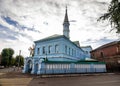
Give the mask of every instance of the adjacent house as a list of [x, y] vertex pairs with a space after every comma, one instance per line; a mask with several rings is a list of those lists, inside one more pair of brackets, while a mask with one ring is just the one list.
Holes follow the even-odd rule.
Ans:
[[115, 42], [111, 42], [101, 46], [91, 51], [91, 56], [93, 59], [97, 59], [98, 61], [102, 61], [107, 63], [107, 67], [108, 69], [113, 67], [113, 65], [115, 69], [115, 67], [119, 68], [120, 66], [120, 41], [113, 41]]

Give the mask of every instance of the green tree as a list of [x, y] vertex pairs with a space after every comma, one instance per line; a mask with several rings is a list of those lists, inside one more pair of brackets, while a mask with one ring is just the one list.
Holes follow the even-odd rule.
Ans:
[[6, 66], [10, 66], [11, 65], [11, 61], [14, 53], [14, 50], [10, 48], [4, 48], [1, 53], [2, 59], [2, 63], [1, 61], [2, 65]]
[[14, 66], [15, 64], [15, 58], [12, 58], [11, 61], [11, 65]]
[[16, 66], [20, 66], [24, 65], [24, 57], [21, 55], [17, 55], [15, 59], [15, 64]]
[[105, 14], [101, 16], [98, 20], [109, 20], [110, 23], [113, 29], [116, 29], [118, 31], [115, 33], [120, 33], [120, 1], [118, 0], [112, 0], [108, 8], [108, 9], [107, 13], [103, 13]]

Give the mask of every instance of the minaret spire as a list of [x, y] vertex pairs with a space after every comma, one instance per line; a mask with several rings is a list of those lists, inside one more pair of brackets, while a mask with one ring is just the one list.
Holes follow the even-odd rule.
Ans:
[[69, 23], [67, 11], [67, 5], [66, 7], [66, 11], [65, 15], [64, 22], [68, 22]]
[[69, 21], [67, 11], [67, 5], [66, 7], [65, 16], [63, 24], [63, 35], [67, 37], [69, 40], [69, 31], [70, 33], [69, 28], [69, 24], [70, 26]]

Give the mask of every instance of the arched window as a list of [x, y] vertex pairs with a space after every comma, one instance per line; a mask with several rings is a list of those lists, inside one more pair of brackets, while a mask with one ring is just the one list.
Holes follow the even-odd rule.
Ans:
[[49, 55], [52, 51], [52, 46], [49, 46], [48, 54], [49, 52]]
[[43, 54], [45, 54], [45, 47], [43, 47]]
[[104, 53], [102, 52], [100, 52], [102, 59], [104, 57]]
[[57, 45], [55, 45], [55, 53], [59, 53], [59, 46]]

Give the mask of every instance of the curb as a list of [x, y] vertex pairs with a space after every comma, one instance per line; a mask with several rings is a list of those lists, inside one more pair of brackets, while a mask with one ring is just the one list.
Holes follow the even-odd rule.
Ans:
[[120, 74], [118, 73], [96, 73], [92, 74], [61, 74], [53, 75], [55, 74], [43, 75], [38, 75], [37, 78], [48, 78], [61, 77], [73, 77], [86, 76], [96, 76], [105, 75], [109, 75]]

